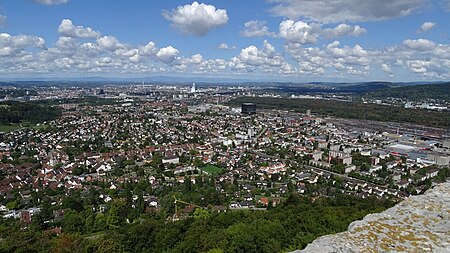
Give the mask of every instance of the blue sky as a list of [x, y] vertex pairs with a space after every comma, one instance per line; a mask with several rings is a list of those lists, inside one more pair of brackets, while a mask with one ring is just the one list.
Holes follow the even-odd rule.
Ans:
[[304, 82], [309, 81], [359, 81], [376, 80], [395, 81], [450, 80], [450, 0], [379, 0], [375, 1], [355, 0], [287, 0], [233, 1], [227, 0], [206, 1], [90, 0], [2, 0], [0, 4], [0, 78], [67, 77], [100, 77], [193, 76]]

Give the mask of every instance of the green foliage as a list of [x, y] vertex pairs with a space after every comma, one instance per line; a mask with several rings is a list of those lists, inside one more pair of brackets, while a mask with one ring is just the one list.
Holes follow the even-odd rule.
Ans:
[[336, 164], [338, 165], [333, 165], [331, 169], [332, 171], [340, 174], [344, 174], [345, 172], [345, 166], [346, 168], [345, 164]]
[[109, 228], [112, 229], [119, 227], [120, 223], [119, 211], [119, 207], [117, 205], [113, 204], [110, 209], [109, 212], [108, 216], [106, 220], [106, 223]]
[[82, 232], [84, 225], [84, 221], [83, 217], [79, 214], [75, 212], [70, 212], [66, 214], [65, 214], [64, 218], [62, 222], [62, 228], [64, 231], [73, 233], [78, 232]]
[[202, 208], [196, 208], [193, 215], [194, 219], [205, 219], [209, 217], [209, 212], [206, 210]]
[[10, 210], [16, 209], [18, 208], [18, 204], [16, 200], [9, 202], [6, 204], [6, 208]]
[[441, 181], [445, 181], [449, 176], [450, 178], [450, 169], [447, 167], [443, 167], [445, 168], [440, 169], [438, 173], [438, 177]]
[[[58, 236], [52, 236], [39, 230], [23, 229], [12, 224], [0, 224], [0, 230], [3, 240], [0, 240], [0, 252], [184, 252], [273, 252], [290, 251], [303, 248], [317, 237], [327, 234], [339, 232], [345, 230], [352, 221], [363, 218], [367, 213], [378, 212], [390, 207], [392, 203], [374, 198], [362, 199], [356, 197], [344, 195], [338, 195], [333, 198], [324, 198], [313, 201], [306, 197], [298, 195], [290, 195], [285, 202], [268, 211], [230, 211], [223, 213], [211, 213], [198, 207], [194, 213], [194, 217], [171, 223], [161, 216], [153, 216], [128, 224], [124, 220], [128, 212], [125, 200], [113, 202], [107, 214], [93, 213], [90, 208], [80, 212], [71, 211], [66, 214], [62, 222], [64, 235]], [[94, 231], [104, 231], [101, 233], [89, 234]]]
[[416, 85], [412, 86], [391, 88], [371, 92], [365, 95], [372, 98], [381, 98], [381, 99], [389, 97], [397, 98], [401, 98], [407, 100], [413, 100], [436, 99], [450, 101], [450, 83], [440, 83], [438, 84]]
[[9, 101], [0, 104], [0, 120], [0, 124], [6, 124], [28, 122], [34, 124], [52, 120], [59, 116], [61, 114], [61, 110], [57, 107], [53, 107], [48, 105], [42, 104], [35, 102], [19, 102]]

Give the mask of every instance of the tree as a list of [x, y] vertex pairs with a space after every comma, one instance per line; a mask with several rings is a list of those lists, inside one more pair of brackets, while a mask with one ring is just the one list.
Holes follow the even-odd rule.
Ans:
[[42, 201], [42, 208], [40, 213], [39, 213], [43, 220], [45, 221], [50, 220], [53, 216], [52, 208], [51, 205], [51, 201], [49, 197], [45, 196]]
[[116, 204], [112, 204], [110, 209], [108, 213], [107, 220], [107, 225], [109, 229], [113, 229], [118, 228], [120, 224], [119, 209], [117, 205]]
[[107, 220], [107, 216], [105, 214], [101, 213], [97, 213], [95, 216], [95, 220], [94, 227], [96, 231], [100, 231], [104, 230], [108, 227]]
[[70, 211], [72, 212], [66, 213], [62, 222], [62, 227], [64, 231], [75, 233], [73, 232], [82, 232], [85, 221], [84, 220], [80, 214]]
[[193, 217], [196, 219], [205, 219], [209, 217], [209, 212], [206, 210], [202, 208], [196, 208], [194, 212]]
[[82, 175], [84, 172], [83, 167], [79, 166], [75, 167], [72, 171], [72, 174], [76, 176]]
[[199, 158], [196, 158], [193, 163], [194, 166], [198, 168], [198, 167], [202, 167], [204, 165], [203, 161]]
[[18, 208], [18, 204], [16, 200], [9, 202], [6, 204], [6, 208], [10, 210], [14, 210]]
[[111, 239], [101, 239], [97, 241], [96, 241], [95, 245], [97, 249], [96, 250], [95, 252], [101, 253], [105, 253], [118, 252], [116, 253], [126, 252], [123, 247], [118, 241]]
[[447, 167], [445, 167], [440, 170], [439, 169], [438, 176], [439, 180], [444, 181], [450, 176], [450, 169]]

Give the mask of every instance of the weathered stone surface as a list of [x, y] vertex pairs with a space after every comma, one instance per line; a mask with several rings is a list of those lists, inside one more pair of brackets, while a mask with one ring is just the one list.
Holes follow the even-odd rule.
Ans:
[[324, 236], [317, 239], [310, 244], [303, 250], [294, 252], [310, 253], [325, 252], [335, 253], [346, 252], [450, 252], [450, 181], [439, 185], [419, 196], [414, 196], [381, 213], [367, 215], [363, 220], [354, 222], [350, 224], [348, 231], [332, 235]]

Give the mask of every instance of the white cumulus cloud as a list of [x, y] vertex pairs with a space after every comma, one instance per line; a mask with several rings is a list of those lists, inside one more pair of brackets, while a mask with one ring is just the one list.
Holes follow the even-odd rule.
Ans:
[[424, 4], [426, 0], [267, 0], [275, 5], [271, 8], [271, 12], [278, 16], [282, 16], [294, 19], [303, 18], [323, 23], [335, 23], [349, 21], [371, 21], [388, 19], [408, 15], [420, 9]]
[[217, 49], [226, 50], [233, 50], [237, 48], [234, 46], [229, 46], [229, 45], [225, 43], [221, 43], [217, 48]]
[[45, 49], [45, 42], [42, 38], [34, 36], [26, 35], [22, 35], [12, 36], [7, 33], [0, 33], [0, 56], [11, 56], [16, 55], [20, 53], [27, 48], [36, 48]]
[[45, 5], [56, 5], [65, 4], [70, 0], [33, 0], [34, 2]]
[[291, 43], [312, 44], [316, 42], [321, 32], [321, 28], [319, 24], [309, 24], [305, 22], [301, 21], [294, 22], [293, 20], [285, 20], [280, 23], [279, 28], [279, 37], [280, 37]]
[[340, 24], [335, 27], [331, 28], [327, 28], [323, 29], [321, 24], [315, 23], [309, 23], [301, 21], [296, 22], [292, 20], [285, 20], [280, 23], [279, 28], [279, 32], [277, 36], [284, 39], [289, 43], [310, 44], [316, 43], [319, 38], [324, 37], [330, 39], [346, 36], [352, 36], [357, 37], [362, 35], [366, 33], [366, 29], [359, 26], [358, 25], [354, 26], [346, 24]]
[[203, 3], [194, 2], [191, 4], [177, 7], [177, 9], [170, 11], [163, 11], [162, 15], [166, 19], [172, 22], [172, 26], [177, 29], [183, 34], [201, 36], [205, 35], [214, 28], [225, 25], [228, 21], [228, 17], [226, 9], [216, 9], [216, 7], [212, 5], [208, 5]]
[[334, 28], [328, 28], [323, 30], [324, 37], [333, 38], [345, 36], [352, 36], [357, 37], [362, 35], [366, 33], [366, 29], [361, 27], [357, 25], [356, 26], [352, 26], [347, 24], [340, 24]]
[[100, 35], [100, 33], [96, 31], [89, 27], [85, 28], [82, 26], [77, 26], [73, 25], [72, 21], [68, 19], [63, 19], [60, 24], [58, 28], [58, 32], [63, 36], [67, 37], [80, 38], [98, 38]]
[[294, 74], [297, 70], [292, 66], [288, 63], [285, 60], [280, 54], [276, 52], [275, 47], [266, 40], [264, 40], [262, 49], [252, 45], [247, 47], [241, 50], [240, 54], [237, 56], [232, 58], [229, 64], [233, 70], [248, 72], [255, 72], [259, 70], [265, 73], [288, 74]]
[[249, 21], [244, 24], [244, 28], [240, 33], [241, 36], [246, 37], [253, 37], [268, 36], [272, 36], [276, 35], [272, 32], [269, 32], [269, 28], [266, 26], [266, 22], [264, 21], [252, 20], [250, 21]]
[[429, 40], [420, 38], [420, 39], [415, 40], [409, 39], [403, 41], [403, 44], [409, 48], [412, 49], [420, 51], [425, 51], [434, 49], [436, 46], [437, 45], [433, 42]]
[[111, 36], [104, 36], [100, 38], [99, 37], [98, 42], [99, 46], [107, 50], [113, 51], [117, 49], [125, 47], [124, 46], [124, 45], [118, 41], [115, 37]]
[[139, 47], [139, 54], [143, 56], [154, 56], [158, 52], [158, 48], [157, 48], [155, 43], [151, 41], [147, 45]]
[[418, 31], [419, 33], [423, 33], [429, 31], [435, 27], [436, 23], [432, 22], [424, 22], [420, 27]]
[[170, 46], [159, 49], [159, 50], [156, 54], [157, 58], [161, 61], [165, 63], [171, 63], [175, 60], [176, 60], [179, 54], [179, 50], [171, 46]]

